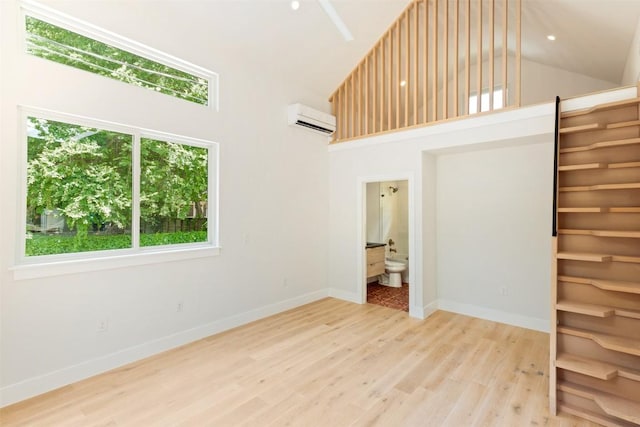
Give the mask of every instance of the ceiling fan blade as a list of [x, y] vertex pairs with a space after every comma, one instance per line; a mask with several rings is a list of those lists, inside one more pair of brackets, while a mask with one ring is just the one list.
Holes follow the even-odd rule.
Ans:
[[340, 32], [346, 41], [352, 41], [354, 38], [344, 22], [342, 20], [333, 6], [329, 0], [318, 0], [318, 1], [325, 12]]

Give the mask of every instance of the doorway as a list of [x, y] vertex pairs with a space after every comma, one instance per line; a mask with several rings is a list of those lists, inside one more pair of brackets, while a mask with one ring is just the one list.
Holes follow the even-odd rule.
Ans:
[[[365, 199], [365, 257], [367, 266], [364, 285], [366, 302], [408, 312], [409, 308], [410, 267], [409, 200], [409, 181], [405, 179], [366, 182]], [[380, 265], [380, 256], [385, 266]]]

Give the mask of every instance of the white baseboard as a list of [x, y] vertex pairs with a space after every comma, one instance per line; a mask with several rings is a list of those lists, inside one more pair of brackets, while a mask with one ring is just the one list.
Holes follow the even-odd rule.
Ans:
[[324, 298], [328, 296], [327, 290], [323, 289], [242, 313], [145, 343], [62, 369], [0, 388], [0, 408], [90, 377], [139, 360], [239, 326]]
[[438, 309], [483, 319], [539, 331], [548, 333], [550, 330], [550, 321], [547, 319], [540, 319], [502, 311], [487, 308], [448, 300], [439, 299], [437, 302]]
[[422, 308], [423, 317], [421, 318], [425, 319], [430, 316], [436, 311], [438, 310], [438, 301], [436, 300], [427, 305]]
[[338, 289], [333, 288], [329, 288], [328, 292], [328, 296], [339, 299], [351, 302], [358, 304], [363, 304], [362, 297], [356, 292], [350, 292]]
[[438, 310], [438, 303], [439, 302], [435, 301], [423, 307], [418, 306], [410, 307], [409, 312], [410, 316], [420, 319], [425, 319], [432, 315], [436, 311]]
[[410, 306], [409, 309], [409, 316], [418, 319], [422, 320], [426, 317], [424, 317], [424, 312], [423, 307], [417, 306]]

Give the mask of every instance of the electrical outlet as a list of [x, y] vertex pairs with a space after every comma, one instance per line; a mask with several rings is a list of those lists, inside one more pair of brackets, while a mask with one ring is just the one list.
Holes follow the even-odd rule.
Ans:
[[96, 326], [96, 332], [104, 332], [108, 331], [108, 319], [106, 318], [102, 318], [104, 319], [98, 319]]
[[176, 312], [183, 312], [184, 308], [184, 305], [182, 301], [181, 301], [177, 303]]
[[286, 288], [287, 286], [288, 288], [288, 280], [287, 278], [283, 278], [282, 285], [282, 286]]
[[500, 295], [504, 296], [508, 296], [509, 295], [509, 291], [508, 287], [501, 287], [500, 291]]

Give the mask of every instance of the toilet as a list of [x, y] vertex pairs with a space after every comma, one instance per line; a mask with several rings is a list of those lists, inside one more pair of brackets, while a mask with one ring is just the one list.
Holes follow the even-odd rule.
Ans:
[[402, 287], [402, 272], [404, 272], [406, 268], [406, 264], [404, 262], [396, 260], [392, 260], [386, 257], [385, 262], [385, 268], [386, 274], [382, 275], [380, 278], [379, 284], [391, 287], [395, 287], [397, 288]]

